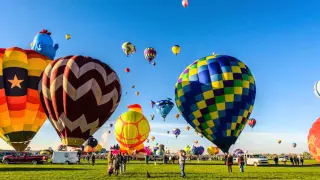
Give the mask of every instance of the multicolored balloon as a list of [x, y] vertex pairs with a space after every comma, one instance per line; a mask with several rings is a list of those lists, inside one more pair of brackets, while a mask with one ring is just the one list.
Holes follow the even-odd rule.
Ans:
[[185, 128], [189, 131], [190, 130], [190, 126], [188, 126]]
[[16, 47], [6, 49], [0, 48], [0, 137], [17, 151], [24, 151], [31, 141], [47, 119], [39, 98], [38, 87], [41, 78], [41, 74], [46, 67], [51, 61], [48, 57], [44, 56], [37, 52], [32, 50], [26, 50]]
[[313, 124], [309, 131], [308, 140], [308, 147], [311, 154], [314, 158], [316, 161], [320, 162], [320, 118], [318, 118]]
[[176, 114], [176, 119], [179, 119], [180, 115], [181, 114]]
[[180, 50], [180, 46], [178, 45], [176, 45], [172, 47], [172, 51], [175, 55], [179, 54]]
[[282, 141], [280, 140], [276, 141], [279, 143], [277, 144], [281, 144]]
[[211, 146], [210, 145], [207, 149], [208, 154], [212, 156], [215, 155], [219, 153], [219, 148], [217, 147]]
[[127, 57], [132, 54], [136, 52], [135, 46], [130, 42], [126, 42], [122, 45], [122, 49], [124, 53], [125, 53]]
[[189, 155], [191, 152], [191, 147], [189, 145], [184, 148], [184, 149], [187, 155]]
[[155, 117], [154, 114], [151, 114], [150, 117], [151, 120], [154, 120]]
[[165, 121], [166, 116], [169, 114], [172, 109], [174, 105], [174, 104], [170, 98], [169, 98], [165, 100], [156, 101], [158, 102], [151, 101], [152, 107], [152, 108], [155, 107], [158, 114], [159, 113], [164, 119]]
[[253, 108], [256, 92], [254, 77], [248, 67], [241, 61], [233, 57], [225, 55], [211, 55], [200, 59], [189, 65], [181, 74], [175, 86], [175, 96], [176, 104], [180, 112], [188, 123], [199, 132], [203, 134], [206, 138], [219, 147], [223, 152], [227, 152], [232, 144], [234, 144], [245, 126]]
[[98, 144], [97, 138], [96, 140], [95, 138], [91, 136], [84, 142], [83, 147], [84, 145], [84, 152], [90, 153], [92, 152], [96, 152], [97, 150], [96, 148]]
[[153, 48], [151, 47], [147, 48], [144, 50], [144, 55], [145, 59], [149, 61], [150, 62], [155, 58], [156, 58], [157, 51]]
[[45, 68], [40, 85], [40, 99], [46, 113], [51, 123], [59, 135], [64, 145], [75, 147], [78, 147], [82, 144], [100, 128], [111, 116], [119, 104], [121, 96], [121, 85], [116, 72], [107, 65], [96, 59], [90, 57], [78, 56], [66, 56], [53, 61]]
[[256, 124], [256, 121], [253, 117], [252, 119], [249, 119], [247, 123], [252, 129]]
[[66, 34], [65, 36], [66, 40], [67, 40], [71, 39], [71, 35], [70, 34]]
[[240, 149], [236, 149], [235, 151], [234, 149], [233, 156], [236, 157], [237, 157], [244, 154], [244, 151]]
[[181, 132], [179, 128], [175, 128], [175, 130], [174, 128], [172, 132], [176, 137], [177, 138], [180, 134]]

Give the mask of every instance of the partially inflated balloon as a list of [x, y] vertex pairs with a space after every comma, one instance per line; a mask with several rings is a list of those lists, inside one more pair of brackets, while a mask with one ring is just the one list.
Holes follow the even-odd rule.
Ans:
[[46, 68], [42, 76], [40, 99], [47, 115], [51, 123], [59, 135], [64, 145], [71, 146], [79, 146], [92, 135], [106, 122], [116, 109], [120, 101], [121, 95], [121, 87], [119, 79], [115, 71], [107, 65], [96, 59], [90, 57], [78, 56], [67, 56], [58, 59], [49, 64]]
[[200, 59], [189, 65], [181, 74], [175, 87], [175, 95], [176, 105], [186, 121], [199, 132], [203, 134], [206, 138], [218, 146], [223, 152], [227, 152], [232, 144], [234, 144], [245, 126], [252, 111], [255, 98], [256, 90], [254, 79], [249, 69], [244, 63], [233, 57], [225, 55], [212, 55]]
[[310, 152], [316, 161], [320, 162], [320, 118], [318, 118], [313, 124], [309, 131], [308, 140], [308, 147]]
[[38, 86], [41, 74], [45, 68], [51, 61], [50, 59], [32, 50], [24, 50], [20, 48], [15, 47], [11, 48], [5, 49], [0, 48], [0, 137], [10, 145], [17, 151], [24, 151], [32, 139], [44, 123], [47, 118], [41, 105], [38, 90]]

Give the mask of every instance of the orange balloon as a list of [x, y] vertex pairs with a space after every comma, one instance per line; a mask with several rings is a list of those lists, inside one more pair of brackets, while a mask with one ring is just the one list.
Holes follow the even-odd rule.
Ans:
[[308, 147], [310, 152], [316, 161], [320, 162], [320, 118], [318, 118], [313, 124], [310, 130], [309, 129], [308, 142]]

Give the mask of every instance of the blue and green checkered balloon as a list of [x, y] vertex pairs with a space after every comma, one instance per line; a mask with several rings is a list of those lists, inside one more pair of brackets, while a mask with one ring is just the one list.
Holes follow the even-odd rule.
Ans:
[[200, 133], [217, 146], [224, 152], [228, 152], [231, 145], [234, 144], [244, 128], [253, 109], [256, 93], [255, 80], [249, 68], [241, 61], [233, 57], [225, 55], [212, 55], [197, 60], [186, 68], [181, 74], [175, 86], [175, 98], [176, 104], [180, 112], [188, 123]]

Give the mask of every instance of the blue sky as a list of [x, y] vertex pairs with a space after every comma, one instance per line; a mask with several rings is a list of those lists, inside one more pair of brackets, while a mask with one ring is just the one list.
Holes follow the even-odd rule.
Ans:
[[[307, 135], [312, 124], [320, 115], [320, 100], [316, 98], [313, 92], [313, 85], [320, 78], [318, 57], [320, 46], [320, 38], [319, 34], [320, 24], [319, 1], [313, 0], [308, 1], [274, 0], [263, 1], [249, 0], [189, 0], [188, 8], [182, 8], [180, 0], [163, 0], [159, 1], [141, 0], [134, 1], [128, 0], [97, 0], [93, 1], [77, 0], [58, 0], [47, 3], [43, 1], [23, 1], [13, 0], [1, 2], [0, 19], [2, 23], [0, 30], [1, 47], [8, 47], [17, 46], [27, 49], [34, 36], [42, 29], [50, 29], [53, 38], [60, 46], [56, 57], [77, 54], [92, 56], [108, 64], [118, 72], [123, 89], [128, 95], [123, 95], [119, 107], [106, 124], [113, 123], [118, 116], [126, 110], [126, 106], [133, 103], [138, 103], [142, 105], [144, 113], [147, 117], [155, 111], [149, 106], [149, 101], [163, 99], [169, 97], [174, 99], [174, 86], [178, 77], [185, 67], [197, 59], [215, 52], [219, 54], [226, 54], [236, 57], [246, 63], [254, 74], [257, 86], [257, 95], [252, 117], [257, 118], [257, 126], [252, 130], [247, 126], [234, 148], [243, 148], [253, 152], [301, 152], [307, 149]], [[157, 115], [154, 121], [150, 121], [152, 131], [150, 135], [156, 135], [156, 142], [167, 144], [171, 149], [176, 150], [187, 145], [192, 145], [194, 140], [199, 140], [199, 145], [210, 146], [210, 142], [195, 135], [194, 131], [186, 132], [186, 122], [181, 118], [177, 121], [174, 115], [178, 112], [175, 106], [165, 123]], [[60, 140], [50, 123], [46, 122], [32, 142], [31, 147], [36, 148], [56, 147]], [[150, 46], [157, 49], [158, 53], [156, 60], [157, 64], [154, 68], [143, 58], [143, 49]], [[122, 53], [121, 46], [126, 40], [136, 44], [137, 53], [128, 58]], [[177, 140], [171, 135], [168, 139], [165, 131], [170, 130], [179, 126], [182, 130], [182, 136]], [[181, 52], [177, 57], [172, 54], [171, 47], [178, 43], [181, 47]], [[102, 128], [94, 136], [102, 142], [101, 136], [108, 128]], [[105, 145], [116, 143], [113, 135], [107, 138]], [[136, 97], [131, 87], [133, 83], [140, 92], [140, 96]], [[72, 39], [68, 41], [63, 36], [67, 33], [71, 33]], [[123, 71], [128, 66], [132, 72], [128, 75]], [[0, 148], [8, 148], [4, 142], [0, 141]], [[290, 146], [294, 141], [299, 145], [294, 149]], [[275, 142], [280, 138], [283, 142], [280, 146]]]

